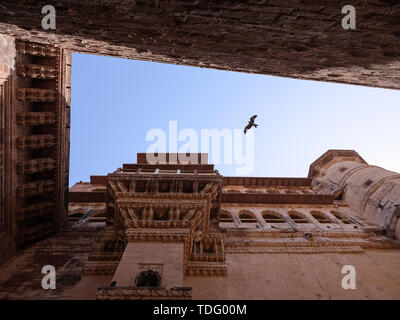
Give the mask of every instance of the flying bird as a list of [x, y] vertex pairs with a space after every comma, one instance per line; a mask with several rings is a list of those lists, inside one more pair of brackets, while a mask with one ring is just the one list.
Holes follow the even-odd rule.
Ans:
[[255, 115], [251, 117], [249, 123], [248, 121], [248, 125], [244, 128], [244, 133], [246, 134], [248, 130], [252, 128], [253, 127], [257, 128], [258, 126], [258, 125], [254, 123], [254, 121], [257, 116], [258, 115]]

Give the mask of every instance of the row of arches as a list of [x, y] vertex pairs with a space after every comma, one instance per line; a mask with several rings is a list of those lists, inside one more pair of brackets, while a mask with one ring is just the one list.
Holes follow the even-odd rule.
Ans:
[[224, 194], [225, 193], [252, 193], [273, 194], [312, 194], [313, 192], [309, 189], [300, 189], [296, 188], [294, 189], [288, 188], [272, 188], [260, 189], [252, 188], [254, 189], [248, 188], [237, 188], [235, 189], [223, 189]]
[[[268, 224], [272, 224], [287, 223], [289, 219], [297, 224], [304, 224], [317, 222], [323, 224], [353, 224], [353, 222], [342, 212], [335, 210], [331, 210], [329, 213], [324, 211], [316, 210], [310, 210], [306, 212], [309, 214], [295, 210], [289, 210], [284, 214], [276, 210], [271, 210], [267, 209], [260, 212], [260, 214], [264, 222]], [[259, 224], [260, 222], [257, 216], [251, 210], [240, 210], [237, 215], [240, 223], [250, 223]], [[235, 221], [234, 217], [231, 212], [225, 210], [221, 210], [219, 222], [224, 223], [234, 223]]]

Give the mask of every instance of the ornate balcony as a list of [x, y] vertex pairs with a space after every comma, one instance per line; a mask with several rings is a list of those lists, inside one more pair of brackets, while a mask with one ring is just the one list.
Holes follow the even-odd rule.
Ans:
[[37, 159], [22, 161], [18, 162], [16, 167], [17, 169], [17, 174], [22, 175], [26, 174], [30, 174], [38, 172], [48, 171], [54, 169], [56, 166], [56, 161], [52, 158], [39, 158], [41, 159]]
[[48, 66], [32, 64], [18, 64], [17, 67], [17, 74], [20, 76], [28, 78], [39, 79], [55, 79], [57, 76], [57, 71], [55, 68]]
[[30, 55], [49, 57], [56, 57], [58, 52], [57, 48], [53, 46], [39, 44], [37, 43], [21, 41], [17, 41], [16, 43], [16, 47], [17, 51], [23, 54]]
[[56, 142], [56, 139], [54, 135], [33, 135], [31, 136], [25, 136], [17, 137], [16, 142], [17, 148], [21, 150], [36, 149], [42, 148], [46, 148], [54, 146]]
[[25, 88], [18, 88], [20, 89], [16, 89], [16, 95], [18, 100], [24, 102], [52, 102], [56, 101], [57, 97], [57, 90], [47, 89]]
[[56, 114], [52, 112], [19, 112], [21, 113], [17, 113], [17, 125], [24, 126], [46, 125], [52, 124], [56, 122]]

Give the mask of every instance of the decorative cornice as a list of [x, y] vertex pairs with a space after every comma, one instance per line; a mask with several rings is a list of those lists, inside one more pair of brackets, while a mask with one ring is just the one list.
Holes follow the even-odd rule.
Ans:
[[327, 204], [325, 205], [333, 204], [334, 198], [335, 200], [335, 195], [325, 194], [271, 194], [249, 193], [242, 193], [239, 192], [235, 193], [222, 193], [222, 203], [253, 203], [266, 203], [271, 204], [275, 203], [282, 204]]
[[157, 168], [161, 170], [176, 170], [180, 169], [182, 171], [180, 172], [188, 171], [192, 171], [196, 170], [199, 171], [203, 171], [213, 173], [214, 169], [214, 165], [212, 164], [155, 164], [139, 163], [137, 164], [123, 164], [122, 170], [125, 171], [135, 171], [141, 168], [142, 169], [150, 169], [154, 170]]
[[221, 276], [226, 277], [227, 275], [227, 267], [225, 263], [199, 262], [189, 262], [186, 270], [185, 273], [186, 276]]
[[299, 178], [277, 177], [223, 177], [223, 186], [234, 185], [238, 186], [253, 187], [273, 187], [271, 186], [289, 187], [310, 186], [312, 180], [308, 178]]
[[227, 254], [263, 254], [267, 253], [272, 254], [285, 254], [289, 253], [294, 254], [298, 253], [302, 254], [307, 253], [313, 254], [322, 253], [361, 253], [365, 251], [359, 246], [339, 247], [332, 247], [292, 247], [270, 248], [259, 247], [253, 248], [255, 247], [235, 248], [227, 248]]
[[226, 249], [229, 254], [231, 248], [253, 248], [257, 247], [272, 248], [321, 248], [344, 247], [351, 247], [358, 246], [364, 249], [391, 249], [400, 248], [400, 244], [395, 241], [387, 239], [348, 239], [326, 240], [322, 238], [314, 238], [314, 240], [292, 239], [278, 239], [274, 240], [270, 239], [266, 241], [255, 241], [251, 239], [229, 239], [226, 243]]
[[373, 232], [362, 230], [352, 230], [328, 231], [316, 230], [308, 231], [289, 231], [285, 232], [273, 230], [257, 229], [236, 229], [225, 229], [227, 238], [231, 239], [234, 238], [269, 238], [267, 239], [276, 238], [292, 239], [295, 238], [304, 238], [304, 234], [310, 232], [312, 233], [314, 237], [335, 238], [363, 238], [361, 239], [369, 238], [372, 236], [376, 236], [375, 232]]
[[194, 221], [175, 221], [169, 220], [165, 221], [149, 220], [138, 220], [134, 221], [131, 221], [127, 222], [125, 226], [129, 228], [129, 227], [134, 228], [147, 228], [162, 229], [166, 229], [179, 228], [177, 229], [186, 228], [192, 228], [194, 224]]
[[170, 193], [166, 192], [150, 193], [142, 192], [144, 193], [134, 192], [115, 192], [115, 196], [117, 197], [117, 203], [130, 202], [150, 202], [157, 203], [157, 202], [161, 203], [167, 200], [178, 203], [191, 203], [194, 201], [199, 203], [203, 203], [210, 199], [210, 194], [204, 193]]

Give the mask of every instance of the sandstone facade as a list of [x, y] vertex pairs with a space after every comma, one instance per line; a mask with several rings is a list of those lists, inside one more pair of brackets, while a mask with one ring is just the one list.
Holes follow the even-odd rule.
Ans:
[[[396, 185], [388, 189], [387, 184], [397, 184], [396, 175], [383, 169], [368, 165], [356, 152], [349, 150], [330, 150], [312, 164], [308, 178], [223, 177], [209, 164], [178, 163], [148, 164], [143, 154], [138, 154], [138, 164], [126, 164], [107, 176], [91, 176], [91, 182], [81, 182], [70, 188], [70, 226], [67, 231], [38, 243], [9, 260], [1, 269], [2, 298], [68, 299], [399, 299], [400, 277], [397, 266], [400, 262], [400, 246], [398, 232], [397, 202], [400, 197]], [[56, 264], [60, 285], [52, 292], [40, 290], [39, 265], [44, 264]], [[356, 290], [342, 289], [342, 269], [346, 264], [356, 268]], [[367, 205], [359, 202], [362, 198], [366, 204], [374, 200], [374, 193], [394, 201], [372, 215]], [[358, 172], [363, 174], [362, 178], [350, 180]], [[383, 175], [378, 175], [367, 168], [380, 171]], [[365, 181], [370, 179], [374, 181], [365, 186]]]
[[[222, 177], [211, 164], [182, 163], [148, 164], [144, 154], [138, 154], [138, 164], [127, 164], [106, 177], [92, 176], [91, 181], [77, 184], [68, 193], [71, 51], [245, 72], [400, 89], [400, 27], [400, 5], [395, 1], [353, 1], [357, 14], [357, 30], [343, 30], [341, 9], [347, 1], [243, 1], [106, 1], [96, 0], [88, 2], [73, 0], [57, 2], [57, 29], [44, 31], [41, 26], [43, 1], [2, 1], [0, 8], [0, 262], [0, 298], [9, 299], [278, 299], [399, 299], [400, 178], [398, 174], [366, 163], [356, 152], [347, 150], [329, 150], [311, 165], [308, 178], [254, 178]], [[41, 267], [48, 264], [57, 268], [57, 290], [45, 292], [41, 287]], [[343, 290], [341, 286], [341, 267], [352, 264], [357, 270], [357, 290]]]

